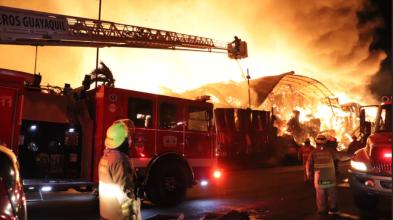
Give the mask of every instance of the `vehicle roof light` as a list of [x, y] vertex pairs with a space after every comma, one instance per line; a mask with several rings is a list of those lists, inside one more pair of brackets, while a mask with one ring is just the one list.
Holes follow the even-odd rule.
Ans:
[[52, 191], [52, 187], [50, 186], [43, 186], [41, 189], [41, 191], [46, 192]]
[[30, 126], [29, 130], [31, 131], [35, 131], [37, 129], [37, 125], [34, 124]]

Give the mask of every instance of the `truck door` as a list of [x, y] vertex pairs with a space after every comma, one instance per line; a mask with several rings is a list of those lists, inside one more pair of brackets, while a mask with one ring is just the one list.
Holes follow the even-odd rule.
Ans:
[[187, 119], [187, 127], [185, 143], [185, 154], [187, 158], [200, 159], [204, 158], [207, 159], [212, 157], [213, 153], [213, 139], [211, 131], [210, 133], [211, 128], [212, 112], [209, 108], [200, 106], [192, 106], [188, 106], [186, 117]]
[[[150, 158], [154, 157], [155, 153], [155, 134], [154, 123], [152, 123], [156, 120], [154, 117], [154, 108], [153, 110], [154, 103], [152, 98], [143, 98], [129, 97], [128, 102], [128, 118], [132, 120], [136, 128], [135, 135], [135, 139], [134, 148], [132, 148], [131, 156], [135, 158], [142, 158], [139, 160], [143, 160], [143, 158]], [[134, 166], [142, 166], [138, 161], [134, 161]], [[147, 164], [144, 165], [147, 166]]]
[[157, 137], [157, 153], [168, 152], [168, 151], [175, 152], [180, 153], [178, 154], [183, 154], [184, 142], [184, 136], [185, 124], [184, 122], [180, 103], [172, 102], [169, 100], [163, 100], [159, 102], [158, 111], [158, 115], [159, 119]]
[[19, 121], [18, 114], [18, 101], [19, 97], [18, 88], [8, 87], [9, 86], [4, 86], [0, 84], [0, 119], [1, 123], [0, 130], [0, 144], [4, 144], [11, 148], [17, 145], [17, 138], [19, 135], [15, 132], [18, 132], [18, 119]]

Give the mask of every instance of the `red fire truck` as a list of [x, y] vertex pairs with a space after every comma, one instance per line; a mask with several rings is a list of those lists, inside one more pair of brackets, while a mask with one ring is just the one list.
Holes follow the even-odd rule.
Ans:
[[3, 69], [0, 73], [1, 81], [1, 120], [8, 124], [2, 124], [1, 137], [5, 144], [18, 153], [22, 171], [27, 189], [37, 187], [41, 190], [63, 190], [74, 186], [81, 191], [84, 187], [93, 186], [98, 177], [97, 170], [99, 160], [105, 147], [104, 142], [106, 130], [116, 119], [129, 118], [133, 120], [136, 126], [135, 143], [131, 150], [130, 158], [136, 168], [146, 190], [148, 196], [153, 202], [166, 204], [182, 201], [187, 187], [191, 187], [197, 180], [207, 181], [213, 176], [213, 172], [217, 167], [215, 155], [216, 138], [213, 123], [213, 105], [203, 100], [191, 100], [102, 86], [86, 92], [85, 97], [75, 100], [70, 96], [63, 93], [46, 93], [40, 88], [28, 87], [24, 88], [22, 79], [3, 74], [10, 73], [17, 76], [19, 72], [8, 71]]
[[366, 146], [356, 151], [354, 156], [351, 161], [351, 167], [349, 171], [350, 177], [350, 185], [353, 193], [355, 204], [362, 210], [371, 210], [376, 208], [378, 201], [381, 197], [391, 197], [392, 189], [392, 171], [391, 167], [392, 159], [392, 144], [391, 140], [392, 136], [392, 117], [391, 113], [392, 109], [392, 101], [391, 97], [385, 98], [380, 106], [379, 104], [375, 120], [373, 123], [366, 120], [365, 108], [361, 108], [360, 115], [360, 126], [364, 137], [366, 137]]
[[[210, 177], [219, 178], [221, 174], [216, 163], [216, 137], [213, 122], [213, 105], [205, 100], [190, 100], [115, 88], [111, 85], [101, 85], [90, 90], [90, 85], [95, 81], [102, 81], [104, 78], [86, 76], [82, 87], [73, 90], [67, 83], [63, 88], [57, 87], [45, 88], [40, 86], [41, 76], [12, 70], [0, 69], [0, 117], [3, 124], [0, 129], [0, 140], [19, 155], [25, 190], [51, 191], [72, 188], [87, 190], [95, 186], [97, 179], [97, 167], [104, 148], [105, 131], [115, 119], [130, 118], [136, 124], [135, 142], [129, 157], [137, 169], [143, 191], [152, 202], [159, 204], [176, 204], [184, 198], [187, 189], [198, 181], [205, 186]], [[237, 42], [238, 46], [231, 43], [221, 47], [212, 39], [166, 31], [97, 20], [4, 7], [0, 7], [1, 22], [0, 43], [17, 45], [74, 46], [101, 47], [110, 46], [167, 49], [179, 49], [226, 53], [229, 57], [238, 59], [247, 57], [246, 42]]]

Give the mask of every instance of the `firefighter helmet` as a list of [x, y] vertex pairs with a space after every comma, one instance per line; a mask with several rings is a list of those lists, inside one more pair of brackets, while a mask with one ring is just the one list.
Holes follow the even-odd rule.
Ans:
[[123, 120], [118, 120], [113, 123], [107, 130], [106, 134], [105, 145], [108, 148], [113, 149], [118, 147], [122, 144], [124, 140], [130, 136], [130, 133], [133, 133], [135, 128], [133, 123], [131, 120], [127, 119], [121, 119]]
[[300, 115], [300, 111], [298, 110], [293, 110], [293, 114], [296, 115]]
[[318, 136], [317, 134], [316, 140], [316, 144], [325, 144], [327, 141], [327, 139], [325, 135], [319, 134]]

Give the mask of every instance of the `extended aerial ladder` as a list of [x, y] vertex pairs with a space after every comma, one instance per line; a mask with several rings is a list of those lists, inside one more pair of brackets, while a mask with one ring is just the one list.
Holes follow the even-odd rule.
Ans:
[[223, 53], [227, 53], [230, 58], [239, 59], [247, 57], [247, 47], [246, 42], [242, 41], [236, 37], [233, 42], [226, 43], [209, 38], [156, 29], [118, 23], [107, 21], [85, 18], [28, 10], [0, 6], [0, 44], [22, 45], [43, 46], [67, 46], [90, 47], [124, 47], [145, 48], [183, 50], [190, 50]]

